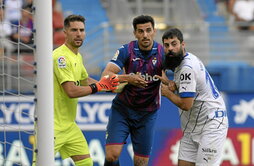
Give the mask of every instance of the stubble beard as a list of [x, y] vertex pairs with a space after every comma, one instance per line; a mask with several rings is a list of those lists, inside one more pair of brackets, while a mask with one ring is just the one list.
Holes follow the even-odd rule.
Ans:
[[141, 44], [141, 46], [145, 49], [150, 48], [152, 46], [152, 42], [150, 41], [144, 42], [146, 41], [142, 41]]
[[76, 44], [75, 40], [72, 45], [73, 45], [74, 48], [78, 48], [82, 46], [83, 42], [84, 41], [80, 42], [77, 42], [81, 44]]

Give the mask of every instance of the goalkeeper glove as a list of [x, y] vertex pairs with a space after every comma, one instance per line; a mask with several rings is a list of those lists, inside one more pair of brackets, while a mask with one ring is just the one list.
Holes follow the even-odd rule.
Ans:
[[116, 89], [119, 84], [119, 80], [117, 76], [118, 75], [112, 75], [110, 78], [109, 75], [105, 75], [107, 76], [102, 77], [100, 81], [96, 83], [94, 83], [90, 85], [88, 86], [90, 86], [92, 90], [92, 94], [97, 92], [106, 91], [112, 91]]

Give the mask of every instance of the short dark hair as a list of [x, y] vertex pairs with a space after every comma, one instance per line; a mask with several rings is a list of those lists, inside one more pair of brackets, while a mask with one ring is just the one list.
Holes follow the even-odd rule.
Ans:
[[64, 27], [67, 28], [70, 26], [70, 22], [79, 21], [79, 22], [83, 22], [85, 25], [85, 18], [83, 16], [79, 15], [70, 15], [66, 17], [64, 21]]
[[142, 15], [135, 17], [133, 20], [133, 27], [135, 31], [137, 28], [137, 24], [143, 24], [151, 22], [153, 29], [154, 27], [154, 23], [155, 25], [154, 20], [151, 16], [147, 15]]
[[162, 37], [162, 41], [163, 43], [164, 39], [169, 39], [170, 38], [171, 39], [175, 37], [177, 37], [180, 42], [182, 43], [184, 39], [183, 40], [183, 35], [181, 31], [180, 30], [176, 28], [171, 28], [173, 29], [170, 29], [165, 32], [164, 33]]

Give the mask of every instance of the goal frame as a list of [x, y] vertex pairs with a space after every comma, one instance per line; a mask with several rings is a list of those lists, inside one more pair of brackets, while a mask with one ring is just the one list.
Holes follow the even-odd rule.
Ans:
[[53, 64], [52, 60], [53, 42], [52, 36], [53, 32], [52, 27], [52, 0], [34, 0], [35, 12], [34, 18], [35, 30], [35, 50], [36, 72], [36, 81], [35, 100], [36, 104], [35, 111], [35, 118], [37, 125], [36, 137], [37, 141], [36, 154], [37, 155], [36, 162], [36, 166], [54, 165], [54, 124], [53, 120], [54, 116], [54, 110], [53, 103], [54, 105], [53, 92]]

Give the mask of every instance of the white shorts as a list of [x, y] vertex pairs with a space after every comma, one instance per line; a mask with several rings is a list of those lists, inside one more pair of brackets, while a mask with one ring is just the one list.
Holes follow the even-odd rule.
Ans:
[[200, 134], [189, 133], [185, 133], [180, 142], [180, 145], [178, 159], [191, 162], [196, 163], [196, 166], [219, 166], [221, 162], [222, 152], [224, 143], [226, 139], [228, 127], [224, 127], [223, 128], [215, 129], [214, 128], [207, 130], [204, 131]]

